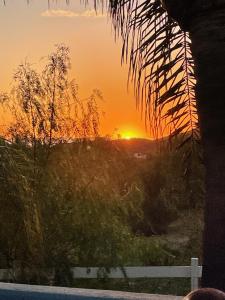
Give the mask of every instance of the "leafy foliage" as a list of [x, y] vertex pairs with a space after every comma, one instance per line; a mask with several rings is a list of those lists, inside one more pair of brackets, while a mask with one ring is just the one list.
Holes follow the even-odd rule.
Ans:
[[94, 90], [92, 94], [86, 99], [80, 99], [78, 93], [78, 86], [74, 79], [69, 81], [70, 60], [68, 47], [61, 45], [57, 45], [55, 51], [47, 57], [46, 62], [40, 74], [27, 62], [20, 65], [14, 75], [14, 81], [15, 83], [9, 96], [5, 94], [3, 104], [12, 116], [12, 124], [4, 134], [10, 140], [15, 141], [18, 136], [28, 143], [32, 144], [36, 149], [37, 143], [50, 147], [56, 143], [75, 140], [73, 139], [99, 136], [99, 112], [97, 99], [102, 98], [101, 94], [98, 90]]
[[180, 151], [171, 151], [166, 147], [154, 156], [151, 156], [149, 160], [147, 160], [141, 170], [140, 176], [143, 182], [144, 200], [142, 203], [142, 207], [144, 214], [143, 224], [139, 225], [145, 235], [160, 234], [167, 233], [169, 224], [177, 218], [183, 210], [201, 208], [203, 207], [204, 189], [204, 168], [199, 162], [198, 157], [192, 159], [192, 166], [186, 168], [182, 161], [186, 152], [185, 148]]
[[[2, 225], [1, 230], [1, 266], [10, 267], [19, 270], [16, 274], [15, 280], [20, 282], [41, 283], [50, 283], [60, 285], [72, 285], [72, 276], [69, 269], [73, 266], [100, 266], [105, 273], [111, 267], [129, 265], [144, 265], [173, 264], [179, 255], [158, 240], [150, 236], [168, 231], [168, 225], [178, 217], [183, 210], [190, 209], [189, 198], [185, 191], [185, 177], [176, 178], [178, 172], [175, 167], [180, 158], [173, 154], [156, 155], [143, 164], [121, 150], [114, 147], [111, 141], [98, 140], [56, 145], [51, 148], [49, 159], [42, 162], [43, 156], [41, 147], [37, 148], [38, 177], [33, 175], [32, 148], [22, 143], [10, 145], [10, 159], [13, 163], [13, 169], [7, 165], [4, 174], [4, 180], [1, 185], [1, 204], [2, 208], [0, 216]], [[152, 232], [146, 231], [151, 223]], [[201, 207], [201, 202], [197, 202], [195, 207]], [[146, 170], [146, 165], [151, 167], [150, 172]], [[179, 173], [183, 172], [181, 164]], [[4, 154], [6, 148], [1, 148]], [[150, 193], [144, 193], [150, 188]], [[169, 174], [168, 181], [165, 174]], [[125, 177], [125, 173], [130, 175]]]

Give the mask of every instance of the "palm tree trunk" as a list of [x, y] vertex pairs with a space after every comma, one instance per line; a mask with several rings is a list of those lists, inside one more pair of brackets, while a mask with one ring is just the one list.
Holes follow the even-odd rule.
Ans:
[[190, 35], [192, 42], [192, 50], [195, 63], [195, 69], [197, 81], [196, 90], [197, 103], [204, 154], [204, 158], [206, 169], [206, 191], [205, 214], [205, 225], [203, 241], [203, 269], [202, 286], [218, 288], [225, 291], [225, 0], [216, 0], [221, 5], [198, 12], [189, 24]]

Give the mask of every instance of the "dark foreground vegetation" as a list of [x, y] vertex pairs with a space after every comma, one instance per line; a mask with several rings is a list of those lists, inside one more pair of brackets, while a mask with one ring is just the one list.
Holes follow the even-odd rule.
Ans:
[[[175, 293], [180, 294], [185, 293], [190, 286], [186, 280], [154, 280], [133, 280], [111, 281], [107, 279], [107, 270], [111, 267], [154, 265], [175, 265], [190, 264], [190, 258], [194, 256], [201, 257], [201, 238], [203, 197], [204, 191], [203, 180], [204, 172], [199, 160], [199, 149], [195, 149], [192, 159], [187, 163], [183, 160], [185, 149], [172, 150], [167, 141], [150, 142], [145, 140], [115, 141], [98, 137], [99, 113], [96, 99], [101, 94], [95, 91], [91, 96], [84, 100], [80, 100], [75, 82], [68, 80], [69, 61], [67, 48], [59, 45], [55, 52], [49, 56], [42, 72], [38, 74], [29, 64], [21, 65], [15, 75], [15, 86], [10, 95], [2, 94], [1, 99], [4, 106], [10, 109], [13, 117], [0, 142], [0, 223], [0, 268], [10, 268], [16, 271], [14, 281], [16, 282], [83, 287], [121, 289], [136, 291]], [[69, 268], [77, 266], [98, 266], [106, 269], [105, 277], [90, 281], [73, 279]], [[144, 157], [138, 158], [134, 155], [139, 148]]]
[[39, 145], [34, 171], [32, 148], [18, 141], [12, 144], [1, 142], [1, 201], [0, 260], [1, 268], [13, 268], [18, 270], [15, 282], [22, 282], [76, 286], [101, 287], [119, 288], [124, 285], [124, 289], [139, 290], [141, 286], [145, 287], [142, 291], [157, 285], [150, 280], [147, 286], [139, 281], [123, 281], [110, 284], [106, 277], [97, 283], [72, 280], [70, 266], [98, 266], [107, 268], [119, 266], [164, 265], [177, 265], [190, 264], [190, 257], [200, 256], [201, 234], [202, 182], [192, 177], [187, 180], [181, 162], [180, 154], [164, 152], [151, 154], [146, 160], [140, 161], [114, 146], [113, 142], [101, 138], [94, 141], [79, 141], [69, 144], [62, 144], [52, 147], [47, 162], [45, 158], [45, 148]]

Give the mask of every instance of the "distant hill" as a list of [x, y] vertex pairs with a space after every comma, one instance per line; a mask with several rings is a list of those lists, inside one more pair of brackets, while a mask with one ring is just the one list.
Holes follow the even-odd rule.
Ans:
[[147, 139], [139, 138], [133, 138], [128, 140], [126, 139], [122, 139], [112, 140], [112, 144], [118, 148], [122, 150], [126, 151], [131, 154], [139, 153], [146, 154], [152, 153], [156, 151], [157, 149], [157, 141]]
[[141, 154], [149, 156], [149, 155], [153, 154], [157, 151], [159, 144], [163, 141], [157, 140], [159, 141], [141, 138], [121, 139], [109, 140], [111, 139], [106, 139], [103, 137], [99, 137], [93, 140], [85, 139], [81, 139], [83, 140], [78, 139], [74, 141], [69, 143], [61, 144], [57, 145], [56, 148], [60, 149], [63, 147], [68, 149], [72, 147], [74, 150], [77, 149], [77, 152], [80, 147], [81, 146], [90, 147], [94, 146], [98, 148], [103, 150], [104, 149], [108, 152], [115, 151], [124, 152], [131, 156], [133, 156], [138, 153]]

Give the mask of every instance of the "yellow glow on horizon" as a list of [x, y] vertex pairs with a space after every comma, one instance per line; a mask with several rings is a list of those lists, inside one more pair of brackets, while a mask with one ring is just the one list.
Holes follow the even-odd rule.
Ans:
[[125, 136], [125, 139], [130, 140], [132, 138], [129, 136]]
[[124, 139], [129, 140], [133, 138], [139, 138], [140, 136], [137, 132], [133, 131], [123, 131], [125, 132], [121, 132], [121, 138]]

